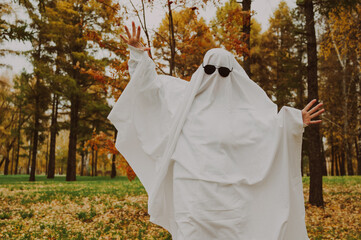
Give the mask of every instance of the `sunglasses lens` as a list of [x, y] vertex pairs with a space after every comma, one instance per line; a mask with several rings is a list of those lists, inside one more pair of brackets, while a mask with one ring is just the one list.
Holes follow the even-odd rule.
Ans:
[[227, 77], [231, 71], [232, 70], [227, 69], [229, 68], [224, 67], [220, 67], [218, 70], [220, 75], [223, 77]]
[[211, 65], [206, 65], [205, 67], [204, 65], [204, 70], [206, 74], [211, 74], [215, 72], [216, 68], [215, 66]]

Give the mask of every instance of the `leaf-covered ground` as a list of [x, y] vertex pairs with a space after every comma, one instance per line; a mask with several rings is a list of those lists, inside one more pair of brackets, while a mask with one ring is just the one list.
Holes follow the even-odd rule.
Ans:
[[[57, 177], [52, 181], [43, 176], [37, 176], [37, 182], [28, 182], [28, 176], [21, 176], [0, 176], [0, 239], [171, 239], [169, 233], [163, 229], [149, 222], [149, 216], [147, 212], [147, 196], [142, 186], [138, 180], [130, 182], [125, 178], [119, 177], [112, 179], [105, 177], [77, 177], [77, 182], [65, 182], [65, 177]], [[314, 207], [307, 203], [308, 189], [308, 178], [304, 179], [304, 191], [306, 198], [306, 223], [310, 239], [361, 239], [361, 177], [326, 177], [324, 183], [324, 197], [326, 204], [324, 209]]]

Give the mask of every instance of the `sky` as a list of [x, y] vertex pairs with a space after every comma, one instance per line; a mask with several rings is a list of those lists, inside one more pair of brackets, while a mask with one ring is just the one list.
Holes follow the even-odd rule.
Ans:
[[[282, 0], [252, 0], [251, 10], [255, 11], [255, 15], [253, 17], [260, 23], [262, 27], [262, 31], [265, 31], [269, 27], [268, 21], [269, 19], [277, 8], [280, 1]], [[0, 63], [6, 63], [12, 66], [12, 69], [0, 68], [0, 75], [6, 75], [11, 76], [20, 73], [24, 68], [28, 71], [32, 71], [32, 67], [30, 63], [23, 56], [9, 55], [0, 58]], [[154, 8], [154, 11], [147, 11], [147, 22], [150, 29], [155, 29], [163, 18], [164, 16], [164, 11], [158, 8]], [[3, 46], [0, 46], [0, 48], [7, 47], [13, 50], [17, 50], [24, 51], [32, 49], [30, 43], [26, 43], [14, 41]], [[202, 17], [208, 22], [215, 16], [216, 8], [213, 6], [209, 5], [204, 9], [200, 9], [199, 12]], [[291, 9], [296, 7], [296, 0], [284, 0], [288, 5]], [[25, 13], [18, 7], [17, 12], [18, 17]], [[137, 24], [137, 19], [128, 19], [128, 23], [134, 20]], [[220, 0], [221, 4], [227, 1]], [[132, 0], [135, 2], [138, 0]]]

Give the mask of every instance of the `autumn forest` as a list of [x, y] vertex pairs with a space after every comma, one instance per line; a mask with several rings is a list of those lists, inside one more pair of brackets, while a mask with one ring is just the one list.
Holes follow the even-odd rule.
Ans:
[[[123, 32], [124, 15], [118, 14], [125, 10], [121, 4], [110, 1], [45, 1], [37, 2], [25, 1], [20, 3], [26, 10], [31, 21], [19, 20], [13, 24], [2, 23], [2, 41], [17, 39], [31, 42], [33, 50], [26, 53], [34, 67], [34, 73], [24, 72], [11, 79], [1, 78], [1, 164], [4, 174], [31, 173], [47, 173], [50, 177], [56, 174], [67, 174], [69, 180], [75, 180], [75, 175], [96, 175], [100, 172], [112, 170], [112, 165], [127, 169], [125, 160], [121, 160], [113, 146], [115, 131], [106, 119], [111, 107], [108, 99], [117, 99], [129, 80], [127, 72], [127, 49], [117, 36]], [[145, 35], [143, 43], [152, 48], [152, 55], [160, 74], [168, 74], [188, 80], [201, 63], [204, 52], [215, 47], [222, 47], [234, 53], [250, 77], [261, 86], [279, 107], [287, 105], [301, 109], [306, 103], [308, 95], [308, 59], [305, 9], [301, 2], [296, 9], [291, 9], [282, 1], [269, 20], [269, 28], [261, 34], [261, 25], [251, 17], [253, 12], [243, 10], [241, 4], [231, 1], [222, 5], [215, 1], [218, 7], [215, 18], [208, 24], [197, 13], [197, 9], [204, 7], [205, 2], [178, 1], [164, 6], [165, 17], [151, 39], [147, 26], [145, 9], [161, 3], [149, 1], [127, 10], [129, 17], [140, 18]], [[320, 132], [320, 155], [324, 175], [348, 175], [361, 174], [361, 154], [359, 150], [360, 124], [359, 107], [360, 103], [359, 88], [360, 59], [359, 24], [360, 4], [334, 5], [314, 5], [314, 25], [318, 28], [317, 43], [317, 72], [318, 98], [325, 104], [326, 112]], [[304, 175], [310, 175], [309, 152], [305, 143], [303, 169]], [[3, 4], [1, 15], [12, 14], [10, 5]], [[58, 135], [65, 130], [70, 138], [64, 135]], [[2, 55], [11, 54], [3, 48]], [[60, 141], [69, 141], [68, 147]], [[99, 59], [99, 55], [108, 55]]]
[[[204, 0], [191, 1], [139, 0], [120, 1], [110, 0], [17, 0], [0, 3], [0, 57], [5, 59], [12, 54], [22, 55], [31, 62], [32, 70], [25, 70], [13, 76], [5, 75], [0, 76], [0, 173], [7, 176], [24, 175], [32, 182], [42, 178], [53, 179], [57, 176], [64, 176], [67, 182], [78, 181], [77, 177], [106, 176], [113, 178], [124, 175], [130, 180], [136, 179], [135, 173], [114, 146], [117, 132], [107, 117], [114, 103], [122, 93], [130, 80], [128, 69], [129, 49], [118, 35], [125, 34], [124, 26], [134, 20], [141, 25], [143, 45], [151, 48], [150, 54], [155, 63], [158, 74], [170, 75], [189, 81], [196, 69], [202, 64], [203, 56], [209, 49], [219, 47], [232, 52], [252, 80], [256, 82], [279, 107], [289, 106], [301, 109], [312, 99], [317, 99], [324, 104], [325, 111], [321, 125], [307, 127], [304, 131], [302, 157], [302, 173], [310, 187], [305, 194], [311, 206], [324, 206], [322, 177], [327, 176], [346, 176], [361, 175], [361, 4], [359, 0], [336, 1], [328, 0], [297, 0], [296, 8], [291, 8], [282, 0], [269, 19], [268, 29], [262, 29], [252, 9], [253, 0], [234, 1]], [[10, 50], [3, 46], [12, 41], [31, 43], [31, 50], [25, 52]], [[152, 20], [146, 13], [155, 9], [164, 17], [156, 28], [149, 27]], [[209, 4], [218, 10], [211, 20], [205, 20], [199, 12]], [[16, 17], [15, 6], [26, 13]], [[6, 61], [0, 68], [9, 68]]]

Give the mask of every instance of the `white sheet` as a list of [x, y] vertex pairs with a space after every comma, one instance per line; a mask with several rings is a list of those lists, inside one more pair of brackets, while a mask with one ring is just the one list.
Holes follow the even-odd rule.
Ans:
[[243, 69], [229, 52], [221, 49], [210, 50], [204, 58], [204, 65], [209, 64], [234, 68], [227, 78], [221, 77], [217, 71], [211, 75], [205, 74], [202, 65], [194, 74], [189, 83], [173, 77], [156, 75], [154, 64], [147, 54], [131, 46], [131, 55], [129, 69], [132, 79], [119, 99], [108, 117], [118, 130], [117, 148], [126, 158], [144, 185], [149, 196], [148, 211], [151, 217], [151, 221], [162, 226], [170, 231], [174, 239], [180, 240], [185, 239], [249, 239], [262, 240], [267, 239], [301, 240], [308, 239], [304, 219], [304, 207], [300, 166], [301, 148], [303, 128], [301, 111], [285, 106], [278, 114], [275, 106], [258, 85], [248, 78]]

